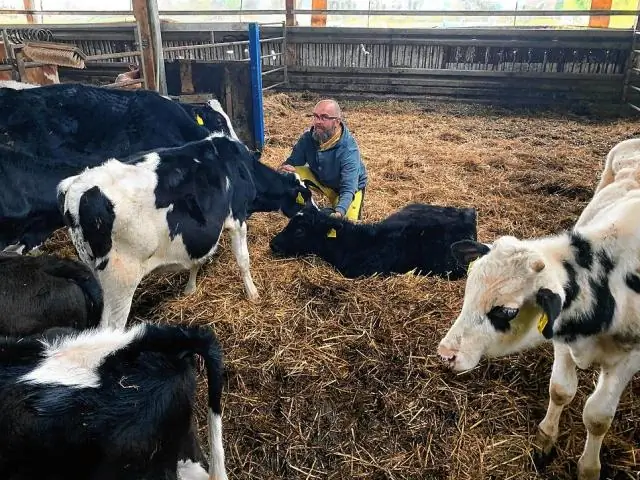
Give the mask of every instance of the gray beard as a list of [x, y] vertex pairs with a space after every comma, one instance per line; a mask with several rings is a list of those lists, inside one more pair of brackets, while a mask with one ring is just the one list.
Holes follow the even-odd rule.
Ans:
[[330, 139], [334, 132], [330, 132], [322, 131], [324, 132], [319, 132], [314, 129], [312, 133], [312, 138], [317, 142], [321, 144], [324, 143], [329, 139]]

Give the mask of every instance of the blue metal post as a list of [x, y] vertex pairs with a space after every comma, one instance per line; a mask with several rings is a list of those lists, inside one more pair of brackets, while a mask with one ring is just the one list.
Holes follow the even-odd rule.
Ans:
[[262, 81], [261, 54], [259, 25], [256, 23], [249, 23], [249, 46], [250, 62], [251, 82], [253, 105], [253, 131], [256, 144], [256, 150], [261, 151], [264, 144], [264, 117], [263, 106]]

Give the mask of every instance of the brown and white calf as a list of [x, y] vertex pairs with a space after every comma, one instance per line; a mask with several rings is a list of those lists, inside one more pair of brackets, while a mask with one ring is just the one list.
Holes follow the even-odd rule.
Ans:
[[587, 432], [587, 439], [577, 467], [580, 480], [598, 479], [601, 467], [599, 456], [602, 441], [612, 422], [621, 394], [635, 373], [640, 370], [640, 204], [640, 154], [634, 162], [628, 150], [623, 162], [613, 162], [614, 154], [609, 156], [601, 184], [572, 231], [548, 237], [522, 240], [509, 236], [499, 238], [491, 245], [464, 240], [452, 246], [455, 255], [466, 264], [475, 261], [469, 272], [461, 313], [440, 343], [437, 353], [453, 370], [461, 371], [475, 367], [483, 356], [496, 357], [531, 348], [549, 339], [553, 341], [554, 359], [549, 388], [550, 399], [546, 415], [539, 426], [538, 437], [544, 452], [549, 452], [557, 439], [560, 416], [564, 407], [574, 399], [577, 388], [576, 366], [583, 369], [595, 364], [600, 366], [599, 381], [583, 408], [583, 419]]

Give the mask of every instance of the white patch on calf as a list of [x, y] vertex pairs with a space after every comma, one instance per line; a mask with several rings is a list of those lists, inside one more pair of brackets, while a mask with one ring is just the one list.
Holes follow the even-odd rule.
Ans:
[[185, 460], [179, 460], [177, 464], [177, 474], [179, 480], [208, 480], [209, 478], [208, 474], [204, 468], [200, 464], [189, 459]]
[[207, 103], [210, 108], [215, 111], [221, 114], [224, 118], [230, 131], [230, 135], [234, 140], [239, 141], [239, 139], [234, 129], [230, 119], [222, 107], [220, 103], [217, 99], [210, 99]]
[[222, 437], [222, 421], [220, 415], [218, 415], [209, 410], [209, 417], [211, 437], [209, 440], [211, 453], [210, 464], [210, 478], [218, 480], [227, 480], [224, 464], [225, 458]]
[[138, 337], [143, 334], [145, 329], [145, 325], [138, 325], [125, 332], [107, 329], [83, 331], [76, 336], [64, 337], [46, 345], [45, 358], [38, 367], [20, 378], [19, 381], [32, 384], [39, 384], [62, 385], [79, 388], [96, 388], [100, 386], [100, 379], [97, 370], [103, 362], [105, 357], [127, 346]]

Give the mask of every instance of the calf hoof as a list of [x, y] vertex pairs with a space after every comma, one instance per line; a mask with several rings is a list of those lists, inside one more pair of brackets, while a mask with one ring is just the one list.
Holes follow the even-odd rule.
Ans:
[[258, 303], [260, 299], [260, 294], [259, 296], [257, 289], [252, 289], [254, 290], [249, 290], [246, 292], [246, 296], [249, 301], [253, 303]]
[[536, 443], [539, 449], [540, 449], [541, 455], [548, 456], [551, 454], [554, 447], [557, 439], [547, 434], [538, 427], [536, 438]]
[[584, 465], [580, 460], [578, 463], [578, 480], [600, 480], [601, 466], [599, 465]]
[[194, 285], [187, 285], [182, 293], [186, 296], [194, 294], [196, 291], [196, 286]]

